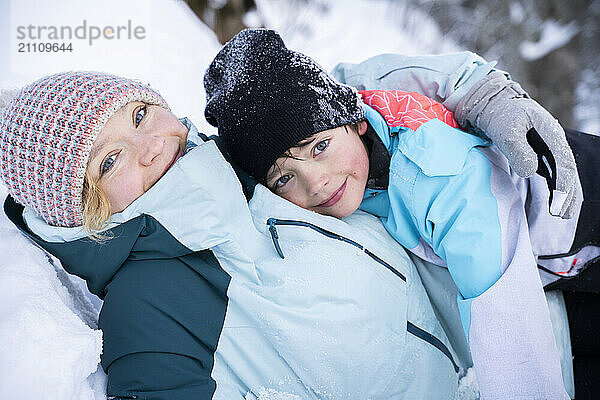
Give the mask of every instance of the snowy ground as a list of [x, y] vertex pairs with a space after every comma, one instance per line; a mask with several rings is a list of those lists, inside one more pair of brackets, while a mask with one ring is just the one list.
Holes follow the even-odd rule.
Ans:
[[[88, 0], [63, 0], [59, 2], [40, 2], [36, 0], [0, 1], [0, 54], [9, 56], [0, 58], [0, 88], [15, 88], [53, 72], [76, 69], [101, 70], [136, 78], [150, 83], [161, 92], [177, 115], [190, 117], [200, 129], [208, 133], [216, 133], [203, 119], [204, 95], [202, 84], [203, 73], [220, 46], [214, 34], [196, 18], [180, 0], [110, 0], [99, 2]], [[94, 297], [86, 295], [82, 282], [67, 276], [55, 260], [53, 266], [46, 255], [21, 236], [2, 213], [0, 223], [0, 398], [97, 400], [103, 397], [104, 374], [96, 371], [101, 342], [94, 322], [99, 303]], [[356, 62], [383, 52], [398, 52], [408, 54], [435, 53], [458, 50], [458, 46], [445, 39], [434, 22], [427, 16], [401, 4], [379, 1], [358, 0], [305, 2], [278, 0], [257, 0], [258, 12], [246, 16], [247, 25], [262, 24], [279, 30], [289, 47], [308, 53], [329, 69], [341, 61]], [[80, 25], [85, 18], [87, 24], [101, 26], [126, 24], [128, 19], [144, 27], [147, 35], [146, 42], [128, 40], [96, 42], [90, 47], [84, 39], [74, 41], [78, 54], [25, 54], [17, 52], [18, 41], [15, 34], [18, 26], [36, 25]], [[461, 399], [477, 398], [476, 383], [472, 371], [461, 382]], [[294, 399], [284, 394], [266, 391], [260, 394], [260, 400]], [[0, 200], [6, 197], [5, 188], [0, 185]]]

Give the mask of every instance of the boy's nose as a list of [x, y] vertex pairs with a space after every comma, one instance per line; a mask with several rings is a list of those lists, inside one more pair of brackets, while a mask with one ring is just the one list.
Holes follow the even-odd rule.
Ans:
[[313, 196], [317, 195], [321, 193], [323, 189], [329, 182], [328, 175], [322, 171], [314, 171], [311, 175], [307, 177], [309, 196]]
[[151, 165], [158, 155], [159, 156], [162, 152], [164, 144], [164, 138], [159, 136], [149, 135], [139, 135], [136, 145], [138, 150], [140, 154], [139, 160], [141, 165], [147, 166]]

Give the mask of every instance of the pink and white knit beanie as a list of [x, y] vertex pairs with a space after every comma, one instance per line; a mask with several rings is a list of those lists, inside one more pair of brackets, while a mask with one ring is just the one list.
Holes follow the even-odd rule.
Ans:
[[68, 227], [79, 226], [83, 223], [82, 200], [83, 182], [92, 144], [110, 117], [125, 104], [135, 100], [168, 108], [167, 104], [158, 93], [148, 86], [133, 80], [102, 73], [77, 71], [60, 73], [43, 78], [23, 88], [0, 112], [0, 177], [7, 187], [10, 194], [17, 202], [32, 209], [50, 225]]

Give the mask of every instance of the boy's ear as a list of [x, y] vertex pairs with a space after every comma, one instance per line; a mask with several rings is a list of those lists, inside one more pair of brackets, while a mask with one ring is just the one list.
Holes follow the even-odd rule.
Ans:
[[357, 125], [358, 129], [358, 133], [360, 136], [364, 135], [367, 129], [367, 122], [365, 121], [360, 121]]

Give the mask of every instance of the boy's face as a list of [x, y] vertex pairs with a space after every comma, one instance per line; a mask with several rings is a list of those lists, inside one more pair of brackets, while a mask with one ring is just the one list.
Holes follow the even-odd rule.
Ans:
[[366, 130], [366, 121], [358, 124], [359, 128], [357, 133], [349, 127], [340, 127], [320, 132], [301, 142], [299, 147], [289, 149], [289, 156], [280, 157], [270, 169], [267, 175], [267, 185], [278, 195], [304, 208], [326, 215], [342, 218], [348, 216], [358, 208], [362, 200], [366, 185], [369, 169], [369, 161], [366, 148], [360, 137]]
[[130, 102], [124, 106], [109, 119], [93, 144], [87, 168], [92, 178], [106, 195], [111, 205], [111, 213], [121, 212], [157, 182], [184, 152], [187, 140], [187, 128], [169, 111], [161, 107], [137, 102]]

